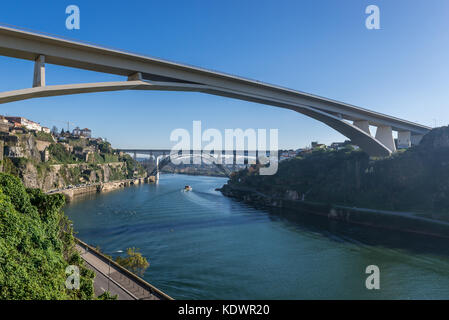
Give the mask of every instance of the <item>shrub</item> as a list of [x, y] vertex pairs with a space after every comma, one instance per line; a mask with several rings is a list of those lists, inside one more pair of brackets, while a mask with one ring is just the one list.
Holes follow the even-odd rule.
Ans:
[[[93, 299], [93, 273], [84, 267], [82, 261], [76, 251], [71, 223], [61, 211], [65, 198], [61, 195], [46, 195], [41, 190], [30, 189], [26, 190], [18, 178], [0, 172], [0, 299]], [[79, 265], [81, 274], [79, 290], [69, 290], [64, 287], [66, 278], [65, 269], [70, 263]]]
[[61, 144], [57, 143], [54, 143], [49, 146], [49, 152], [53, 160], [59, 163], [65, 164], [74, 163], [76, 162], [76, 157], [64, 148]]
[[142, 254], [135, 248], [128, 248], [127, 251], [127, 256], [123, 258], [124, 257], [117, 257], [116, 260], [117, 263], [134, 273], [141, 275], [142, 275], [149, 266], [149, 264], [146, 258], [142, 256]]

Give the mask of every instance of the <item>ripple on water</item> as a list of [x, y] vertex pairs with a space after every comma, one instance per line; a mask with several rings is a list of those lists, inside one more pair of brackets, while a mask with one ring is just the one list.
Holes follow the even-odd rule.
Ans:
[[[363, 299], [434, 298], [449, 298], [449, 246], [447, 241], [364, 228], [331, 222], [321, 218], [278, 210], [260, 210], [224, 197], [214, 190], [227, 182], [224, 178], [163, 175], [158, 185], [146, 185], [127, 188], [117, 192], [89, 196], [87, 200], [74, 202], [66, 207], [65, 212], [73, 220], [75, 229], [81, 239], [95, 246], [99, 245], [105, 253], [116, 255], [117, 250], [124, 250], [128, 247], [137, 247], [150, 261], [151, 265], [143, 277], [177, 299], [332, 299], [359, 298]], [[364, 287], [366, 265], [377, 264], [381, 270], [381, 290], [377, 292], [368, 291]], [[193, 185], [193, 192], [180, 192], [185, 184]]]

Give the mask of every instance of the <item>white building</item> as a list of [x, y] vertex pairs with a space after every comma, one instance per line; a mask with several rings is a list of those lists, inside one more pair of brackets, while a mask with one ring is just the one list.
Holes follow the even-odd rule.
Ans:
[[29, 130], [36, 131], [42, 131], [42, 127], [40, 124], [33, 121], [27, 119], [23, 117], [8, 117], [7, 115], [6, 119], [11, 122], [19, 125]]
[[80, 135], [87, 138], [91, 138], [92, 132], [90, 129], [86, 128], [82, 129], [81, 130]]
[[77, 127], [72, 131], [72, 135], [75, 136], [80, 136], [80, 131], [81, 131], [79, 127]]
[[78, 127], [77, 127], [72, 131], [72, 135], [75, 136], [89, 138], [91, 138], [92, 131], [91, 130], [87, 128], [81, 129]]

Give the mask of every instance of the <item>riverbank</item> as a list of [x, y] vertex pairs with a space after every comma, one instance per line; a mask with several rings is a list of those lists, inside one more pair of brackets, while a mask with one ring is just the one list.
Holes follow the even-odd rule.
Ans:
[[[146, 184], [137, 187], [125, 188], [115, 192], [88, 196], [85, 201], [72, 201], [63, 210], [71, 220], [79, 238], [94, 247], [100, 247], [105, 254], [114, 256], [130, 247], [137, 247], [151, 264], [142, 278], [177, 300], [188, 299], [410, 299], [447, 299], [449, 295], [449, 239], [438, 238], [409, 233], [366, 227], [340, 222], [316, 215], [298, 213], [282, 209], [261, 210], [242, 202], [238, 202], [214, 190], [226, 183], [227, 179], [222, 178], [162, 174], [158, 185]], [[365, 290], [366, 267], [372, 264], [379, 266], [382, 275], [381, 290]], [[181, 192], [186, 184], [193, 187], [192, 192]]]
[[363, 208], [351, 207], [314, 202], [287, 198], [273, 197], [249, 188], [235, 186], [226, 185], [218, 189], [223, 195], [251, 205], [255, 207], [280, 208], [291, 210], [300, 214], [306, 213], [316, 215], [327, 217], [329, 219], [359, 225], [407, 232], [437, 237], [449, 238], [449, 222], [428, 218], [413, 212], [401, 212]]
[[66, 201], [69, 202], [73, 200], [76, 196], [93, 193], [103, 193], [131, 186], [132, 185], [137, 185], [147, 183], [155, 183], [156, 180], [154, 176], [143, 178], [128, 179], [106, 182], [102, 182], [85, 185], [75, 187], [53, 190], [46, 193], [49, 194], [61, 194], [65, 195]]

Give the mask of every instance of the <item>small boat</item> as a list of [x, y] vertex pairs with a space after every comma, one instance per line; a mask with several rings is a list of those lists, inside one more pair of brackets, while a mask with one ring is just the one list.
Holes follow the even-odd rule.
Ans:
[[187, 184], [184, 188], [184, 191], [192, 191], [192, 187], [188, 185]]

